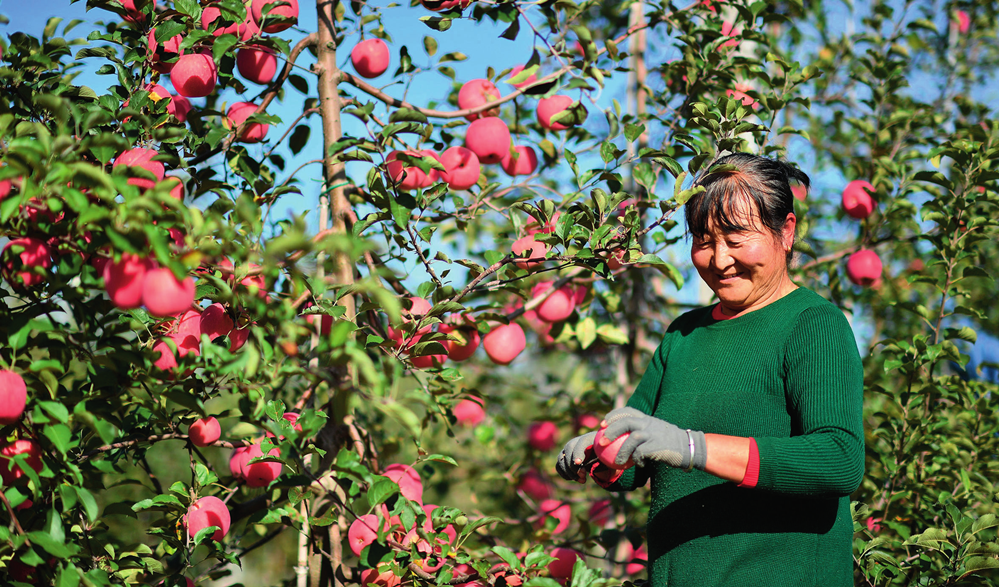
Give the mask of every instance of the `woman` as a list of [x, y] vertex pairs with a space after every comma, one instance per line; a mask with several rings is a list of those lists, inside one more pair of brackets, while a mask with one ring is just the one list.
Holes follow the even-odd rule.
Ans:
[[592, 466], [593, 432], [568, 441], [555, 467], [564, 479], [583, 481], [589, 471], [612, 492], [639, 488], [651, 479], [652, 498], [647, 529], [650, 562], [649, 575], [652, 586], [852, 586], [852, 524], [849, 495], [860, 485], [864, 464], [862, 420], [863, 371], [854, 336], [841, 311], [815, 293], [792, 283], [788, 271], [796, 225], [789, 179], [808, 186], [808, 176], [784, 163], [746, 153], [721, 157], [697, 183], [705, 189], [686, 204], [686, 221], [692, 240], [692, 263], [720, 302], [682, 315], [672, 323], [627, 407], [609, 412], [604, 421], [609, 442], [629, 432], [615, 461], [622, 464], [633, 458], [635, 465], [609, 485], [606, 471]]

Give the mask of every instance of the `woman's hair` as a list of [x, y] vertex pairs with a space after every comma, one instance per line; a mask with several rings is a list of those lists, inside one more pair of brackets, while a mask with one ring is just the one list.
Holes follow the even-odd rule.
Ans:
[[[685, 218], [689, 234], [701, 239], [708, 231], [709, 219], [725, 233], [730, 233], [750, 230], [751, 226], [742, 226], [746, 215], [738, 213], [738, 205], [743, 202], [752, 202], [751, 211], [773, 235], [778, 240], [789, 213], [793, 213], [793, 196], [789, 181], [797, 181], [807, 189], [810, 185], [809, 176], [785, 162], [751, 154], [737, 153], [724, 156], [717, 160], [694, 182], [694, 186], [702, 186], [706, 190], [693, 196], [685, 205]], [[789, 250], [786, 257], [789, 264], [792, 254]]]

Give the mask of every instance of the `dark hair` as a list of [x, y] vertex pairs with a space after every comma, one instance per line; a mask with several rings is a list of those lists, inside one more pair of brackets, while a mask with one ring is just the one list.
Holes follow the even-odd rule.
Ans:
[[[739, 216], [733, 211], [735, 203], [747, 199], [754, 205], [755, 211], [761, 222], [775, 237], [779, 239], [789, 213], [793, 212], [793, 195], [789, 181], [797, 181], [807, 189], [811, 183], [806, 174], [785, 162], [751, 154], [737, 153], [720, 157], [694, 182], [694, 186], [702, 186], [706, 190], [695, 195], [685, 204], [685, 218], [689, 234], [701, 239], [708, 231], [708, 223], [710, 219], [725, 233], [745, 231], [751, 227], [741, 225]], [[790, 251], [786, 254], [789, 263], [792, 255]]]

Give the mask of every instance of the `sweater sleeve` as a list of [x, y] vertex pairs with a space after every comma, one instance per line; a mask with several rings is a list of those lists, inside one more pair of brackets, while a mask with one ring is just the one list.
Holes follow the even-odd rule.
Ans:
[[[639, 384], [627, 403], [627, 407], [631, 407], [650, 415], [654, 413], [659, 396], [665, 364], [669, 346], [669, 333], [663, 340], [657, 348]], [[633, 467], [624, 471], [623, 475], [614, 483], [604, 487], [610, 491], [630, 491], [643, 486], [648, 482], [649, 474], [643, 467]]]
[[863, 371], [861, 361], [850, 325], [838, 309], [830, 305], [809, 308], [800, 315], [786, 343], [784, 364], [786, 396], [792, 429], [790, 438], [756, 438], [760, 461], [758, 488], [800, 495], [849, 495], [859, 486], [864, 473], [863, 398]]

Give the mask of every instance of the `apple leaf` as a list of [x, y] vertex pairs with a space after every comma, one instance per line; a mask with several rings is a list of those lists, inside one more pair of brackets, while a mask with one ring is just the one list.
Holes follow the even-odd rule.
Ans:
[[580, 320], [576, 327], [576, 336], [580, 343], [582, 349], [586, 349], [595, 341], [597, 336], [596, 329], [596, 323], [592, 317], [588, 317]]

